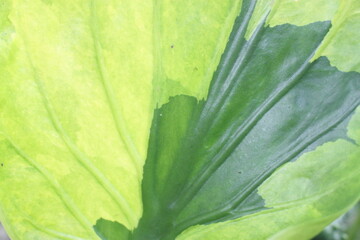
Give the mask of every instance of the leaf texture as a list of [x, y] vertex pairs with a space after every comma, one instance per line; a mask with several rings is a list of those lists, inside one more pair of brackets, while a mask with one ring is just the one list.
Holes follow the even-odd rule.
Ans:
[[193, 239], [309, 239], [352, 206], [359, 198], [360, 115], [357, 109], [360, 103], [360, 71], [358, 67], [356, 31], [359, 27], [356, 21], [360, 7], [355, 0], [351, 1], [263, 1], [259, 0], [191, 1], [156, 0], [152, 1], [80, 0], [73, 1], [51, 0], [3, 0], [0, 5], [0, 218], [13, 240], [52, 239], [152, 240]]

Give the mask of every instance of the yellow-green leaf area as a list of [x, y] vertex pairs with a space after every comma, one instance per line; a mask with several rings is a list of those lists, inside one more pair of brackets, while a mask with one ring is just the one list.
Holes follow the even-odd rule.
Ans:
[[360, 72], [360, 61], [358, 57], [360, 54], [360, 41], [359, 43], [360, 33], [355, 29], [360, 29], [360, 2], [355, 0], [275, 0], [271, 1], [263, 0], [259, 0], [257, 4], [247, 30], [246, 37], [248, 40], [262, 19], [267, 16], [266, 22], [271, 27], [284, 24], [291, 24], [301, 26], [309, 24], [318, 21], [332, 21], [332, 27], [313, 58], [314, 60], [321, 56], [326, 56], [330, 61], [332, 65], [345, 72], [354, 71]]
[[299, 26], [307, 25], [307, 24], [319, 21], [326, 21], [331, 20], [337, 10], [339, 6], [340, 0], [274, 0], [274, 4], [269, 17], [268, 22], [271, 27], [287, 23]]
[[251, 35], [262, 19], [268, 15], [267, 22], [271, 27], [284, 24], [291, 24], [299, 26], [303, 26], [314, 22], [321, 21], [327, 21], [332, 19], [340, 4], [340, 0], [269, 0], [259, 0], [254, 11], [254, 15], [252, 17], [247, 31], [246, 38], [248, 39]]
[[100, 218], [117, 221], [130, 229], [135, 228], [142, 213], [141, 191], [142, 169], [147, 154], [149, 131], [155, 106], [167, 102], [169, 97], [181, 94], [187, 94], [202, 98], [206, 97], [207, 89], [231, 30], [234, 20], [241, 8], [241, 1], [187, 1], [93, 0], [78, 0], [74, 1], [56, 0], [7, 0], [0, 3], [0, 162], [0, 218], [13, 240], [24, 239], [98, 239], [91, 226]]
[[313, 59], [323, 56], [328, 57], [332, 65], [337, 67], [339, 70], [347, 72], [352, 71], [360, 72], [360, 60], [358, 56], [360, 55], [360, 31], [359, 33], [360, 25], [360, 2], [355, 0], [350, 0], [346, 1], [341, 1], [340, 7], [332, 21], [333, 25]]
[[231, 0], [219, 1], [215, 0], [207, 1], [180, 1], [164, 0], [162, 1], [155, 1], [154, 10], [154, 31], [153, 35], [154, 39], [154, 81], [155, 101], [160, 106], [164, 103], [168, 102], [170, 96], [174, 96], [184, 94], [197, 97], [198, 99], [202, 99], [206, 98], [210, 82], [215, 71], [226, 44], [234, 22], [236, 17], [240, 11], [242, 0]]

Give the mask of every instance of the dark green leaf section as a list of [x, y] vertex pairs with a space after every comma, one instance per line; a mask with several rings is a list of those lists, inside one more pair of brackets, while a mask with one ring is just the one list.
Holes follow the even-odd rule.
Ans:
[[327, 227], [323, 232], [312, 240], [359, 240], [360, 238], [360, 203], [359, 203], [348, 212], [339, 218]]
[[330, 27], [330, 22], [319, 22], [300, 27], [287, 24], [271, 28], [260, 26], [248, 41], [243, 38], [256, 1], [244, 1], [242, 12], [235, 23], [228, 44], [213, 78], [206, 101], [201, 101], [189, 96], [177, 96], [155, 111], [151, 130], [148, 155], [144, 169], [143, 190], [144, 214], [130, 239], [137, 240], [172, 240], [181, 232], [190, 226], [198, 224], [208, 224], [237, 218], [264, 209], [263, 199], [257, 194], [257, 189], [278, 167], [287, 162], [296, 160], [303, 152], [312, 150], [320, 144], [339, 138], [346, 138], [344, 126], [360, 102], [360, 73], [344, 73], [331, 66], [325, 56], [310, 64], [311, 59]]
[[130, 232], [126, 227], [119, 223], [106, 220], [102, 219], [99, 219], [94, 227], [94, 229], [98, 236], [103, 240], [126, 240], [129, 238]]
[[[271, 110], [267, 111], [241, 140], [228, 156], [212, 170], [204, 183], [198, 182], [207, 166], [216, 161], [216, 152], [206, 158], [201, 157], [214, 146], [219, 143], [214, 140], [213, 145], [204, 143], [212, 136], [220, 141], [232, 141], [234, 132], [219, 132], [217, 136], [213, 133], [218, 129], [210, 128], [200, 138], [195, 130], [206, 102], [197, 103], [193, 97], [179, 96], [171, 99], [169, 103], [156, 111], [151, 134], [149, 157], [145, 166], [145, 172], [143, 185], [144, 203], [144, 215], [140, 222], [139, 228], [135, 230], [134, 239], [174, 239], [177, 234], [191, 225], [204, 224], [232, 219], [263, 209], [263, 200], [257, 195], [256, 190], [271, 174], [275, 170], [284, 163], [295, 160], [301, 153], [311, 150], [318, 145], [337, 138], [345, 138], [345, 128], [341, 127], [359, 104], [360, 90], [360, 75], [356, 73], [342, 73], [330, 66], [327, 58], [321, 58], [311, 65], [297, 83], [272, 106]], [[241, 126], [241, 122], [223, 120], [231, 128], [236, 123]], [[212, 114], [214, 119], [221, 115], [222, 109]], [[199, 189], [194, 190], [195, 184], [201, 184]], [[199, 163], [203, 163], [202, 168], [196, 168]], [[238, 111], [234, 106], [233, 115]], [[166, 188], [173, 187], [173, 192]], [[178, 195], [174, 193], [177, 189]]]

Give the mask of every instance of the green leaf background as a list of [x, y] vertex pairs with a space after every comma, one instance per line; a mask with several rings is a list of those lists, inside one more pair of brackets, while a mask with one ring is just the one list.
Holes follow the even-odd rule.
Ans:
[[156, 0], [152, 1], [134, 0], [1, 0], [0, 6], [0, 218], [12, 240], [55, 239], [101, 239], [105, 240], [146, 239], [252, 239], [309, 239], [356, 203], [360, 196], [360, 109], [356, 110], [360, 102], [360, 3], [356, 0], [273, 0], [208, 0], [190, 1]]

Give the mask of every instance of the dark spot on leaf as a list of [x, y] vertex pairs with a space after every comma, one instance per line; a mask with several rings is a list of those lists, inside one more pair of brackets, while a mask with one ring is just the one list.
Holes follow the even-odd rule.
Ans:
[[169, 46], [172, 48], [174, 48], [174, 45]]
[[195, 66], [194, 71], [198, 71], [198, 68], [196, 67]]
[[242, 171], [238, 171], [239, 174], [242, 174]]
[[3, 165], [5, 164], [1, 163], [1, 167], [5, 166]]

